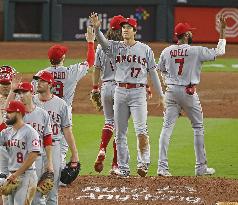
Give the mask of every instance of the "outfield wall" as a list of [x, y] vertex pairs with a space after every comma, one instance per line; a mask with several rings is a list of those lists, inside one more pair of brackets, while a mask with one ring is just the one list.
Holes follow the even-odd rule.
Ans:
[[3, 40], [3, 0], [0, 0], [0, 40]]
[[144, 41], [163, 41], [172, 42], [174, 37], [173, 32], [174, 25], [179, 22], [187, 22], [198, 29], [194, 31], [194, 42], [211, 43], [216, 42], [219, 36], [217, 20], [221, 14], [227, 17], [227, 41], [233, 43], [238, 43], [238, 1], [230, 0], [221, 0], [217, 1], [207, 0], [140, 0], [87, 0], [89, 1], [81, 0], [4, 0], [4, 40], [10, 40], [27, 39], [61, 41], [71, 41], [84, 39], [84, 34], [89, 23], [88, 17], [92, 11], [97, 12], [102, 22], [102, 31], [105, 32], [108, 28], [110, 20], [112, 16], [120, 14], [127, 17], [135, 17], [138, 21], [138, 29], [136, 39]]

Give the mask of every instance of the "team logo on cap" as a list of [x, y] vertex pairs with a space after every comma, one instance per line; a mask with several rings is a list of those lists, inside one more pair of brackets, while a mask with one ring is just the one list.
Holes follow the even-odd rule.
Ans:
[[39, 147], [40, 145], [39, 140], [34, 139], [32, 142], [32, 145], [35, 147]]

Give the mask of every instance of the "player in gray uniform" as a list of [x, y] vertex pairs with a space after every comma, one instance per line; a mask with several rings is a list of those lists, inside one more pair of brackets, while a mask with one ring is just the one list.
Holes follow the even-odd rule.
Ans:
[[[95, 57], [94, 45], [95, 35], [91, 27], [87, 28], [86, 38], [88, 47], [87, 56], [87, 60], [81, 63], [79, 63], [65, 67], [63, 63], [65, 59], [68, 48], [62, 45], [55, 45], [49, 48], [48, 53], [48, 57], [50, 61], [51, 66], [45, 69], [44, 70], [52, 73], [54, 77], [55, 83], [53, 91], [53, 94], [61, 98], [66, 102], [69, 107], [70, 118], [72, 118], [72, 106], [75, 90], [78, 83], [88, 72], [88, 69], [93, 66]], [[62, 169], [65, 165], [66, 161], [66, 154], [68, 150], [68, 146], [64, 138], [62, 138], [61, 144], [62, 164]], [[36, 82], [33, 83], [36, 84]]]
[[36, 189], [37, 183], [37, 179], [35, 167], [34, 163], [40, 151], [40, 146], [38, 133], [32, 127], [28, 125], [23, 122], [23, 117], [25, 113], [25, 108], [23, 103], [19, 101], [10, 101], [6, 109], [7, 115], [6, 125], [11, 125], [0, 133], [0, 144], [6, 146], [7, 151], [9, 155], [9, 161], [8, 165], [9, 175], [6, 179], [14, 182], [18, 177], [20, 180], [20, 184], [18, 188], [12, 194], [8, 196], [8, 200], [9, 205], [21, 205], [30, 204], [34, 196]]
[[94, 27], [97, 40], [101, 45], [104, 51], [113, 61], [116, 66], [115, 80], [117, 84], [114, 97], [114, 112], [116, 136], [116, 140], [118, 163], [119, 170], [115, 175], [126, 177], [130, 175], [129, 162], [129, 154], [126, 135], [128, 127], [128, 120], [131, 114], [134, 124], [135, 131], [138, 139], [137, 148], [138, 153], [137, 158], [138, 162], [137, 169], [137, 173], [142, 177], [146, 176], [150, 162], [150, 149], [149, 138], [147, 128], [147, 107], [146, 94], [147, 74], [149, 73], [155, 87], [160, 97], [160, 100], [163, 101], [163, 93], [158, 75], [156, 69], [156, 65], [152, 49], [147, 45], [135, 40], [134, 37], [136, 33], [137, 24], [136, 19], [128, 18], [121, 22], [122, 30], [122, 34], [124, 41], [108, 41], [99, 29], [101, 23], [98, 19], [97, 14], [92, 13], [90, 17], [91, 22]]
[[34, 79], [38, 80], [38, 94], [33, 96], [33, 102], [38, 106], [42, 108], [47, 111], [51, 118], [53, 138], [52, 141], [52, 156], [54, 172], [54, 186], [52, 190], [49, 194], [47, 198], [47, 205], [58, 205], [58, 191], [61, 169], [61, 156], [62, 158], [60, 147], [60, 141], [64, 136], [69, 147], [71, 152], [71, 167], [76, 166], [79, 160], [78, 157], [78, 153], [74, 138], [72, 131], [72, 123], [71, 121], [68, 107], [65, 101], [54, 95], [51, 92], [52, 85], [54, 84], [54, 79], [52, 73], [45, 71], [43, 71], [37, 74], [39, 75], [34, 76]]
[[[12, 78], [15, 76], [16, 72], [14, 68], [10, 66], [5, 65], [0, 67], [0, 126], [0, 131], [6, 128], [5, 119], [6, 121], [6, 113], [2, 110], [1, 109], [3, 109], [6, 107], [6, 103], [7, 97], [9, 93], [11, 86]], [[8, 159], [9, 157], [5, 147], [4, 146], [0, 146], [0, 159], [1, 157], [0, 164], [0, 184], [4, 181], [8, 174]], [[8, 197], [2, 195], [3, 205], [8, 205]]]
[[166, 99], [166, 110], [164, 116], [164, 121], [162, 130], [160, 135], [159, 148], [158, 175], [165, 176], [171, 176], [168, 165], [168, 159], [167, 155], [170, 138], [177, 118], [179, 117], [181, 110], [184, 110], [191, 122], [194, 133], [194, 147], [196, 158], [195, 175], [211, 175], [215, 173], [215, 169], [207, 167], [207, 162], [204, 144], [204, 135], [203, 116], [202, 109], [198, 95], [196, 92], [196, 86], [200, 81], [201, 66], [204, 61], [214, 61], [216, 57], [225, 54], [225, 49], [226, 41], [224, 38], [224, 30], [226, 26], [225, 18], [221, 17], [220, 20], [220, 38], [216, 49], [211, 49], [200, 46], [192, 46], [188, 45], [192, 42], [192, 36], [191, 27], [186, 23], [180, 23], [175, 26], [175, 34], [178, 39], [177, 45], [172, 45], [164, 49], [161, 54], [158, 64], [158, 68], [162, 73], [167, 84]]
[[[33, 95], [32, 96], [33, 91], [33, 87], [31, 83], [27, 82], [22, 82], [17, 85], [12, 85], [12, 89], [14, 89], [14, 93], [18, 93], [18, 98], [22, 101], [26, 109], [26, 113], [23, 119], [25, 123], [30, 125], [38, 132], [40, 139], [40, 145], [41, 149], [40, 153], [41, 155], [37, 157], [35, 164], [36, 166], [36, 171], [38, 179], [42, 176], [43, 173], [47, 171], [50, 172], [54, 172], [53, 168], [52, 155], [52, 136], [51, 121], [49, 115], [46, 111], [41, 108], [36, 106], [32, 101]], [[40, 192], [36, 192], [32, 205], [46, 205], [45, 198]], [[11, 96], [14, 97], [16, 96]]]
[[[96, 52], [95, 64], [95, 68], [93, 74], [93, 87], [92, 92], [101, 92], [101, 100], [103, 106], [103, 110], [105, 118], [105, 122], [104, 126], [102, 130], [99, 152], [96, 159], [94, 167], [96, 172], [101, 172], [103, 169], [103, 162], [105, 158], [107, 146], [113, 134], [114, 126], [114, 113], [113, 109], [114, 95], [116, 84], [115, 79], [115, 71], [116, 67], [113, 65], [112, 61], [103, 51], [100, 45], [98, 45]], [[121, 28], [120, 23], [125, 17], [118, 15], [120, 16], [115, 16], [111, 19], [110, 23], [110, 27], [106, 33], [106, 37], [110, 40], [116, 40], [118, 41], [123, 40], [121, 33]], [[114, 154], [112, 164], [112, 169], [110, 170], [110, 174], [113, 174], [118, 167], [117, 162], [117, 153], [115, 140], [113, 140], [113, 146]], [[101, 84], [101, 91], [99, 89], [99, 81], [101, 75], [102, 86]]]

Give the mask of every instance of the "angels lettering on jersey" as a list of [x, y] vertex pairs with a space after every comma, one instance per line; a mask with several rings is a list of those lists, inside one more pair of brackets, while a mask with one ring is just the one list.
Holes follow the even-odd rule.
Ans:
[[[14, 128], [9, 126], [4, 130], [0, 133], [0, 145], [2, 145], [6, 146], [6, 149], [9, 155], [9, 171], [14, 171], [18, 169], [23, 165], [20, 164], [22, 164], [29, 154], [29, 153], [34, 152], [40, 152], [39, 134], [38, 134], [36, 130], [29, 125], [25, 124], [22, 127], [17, 130], [14, 130]], [[30, 168], [29, 166], [29, 169], [33, 169], [35, 167], [34, 162]]]
[[124, 44], [124, 42], [110, 41], [109, 42], [109, 46], [107, 50], [105, 51], [113, 60], [117, 68], [115, 76], [115, 79], [117, 82], [130, 83], [147, 84], [147, 75], [150, 69], [156, 69], [156, 65], [153, 52], [151, 48], [147, 45], [137, 41], [134, 45], [130, 46]]

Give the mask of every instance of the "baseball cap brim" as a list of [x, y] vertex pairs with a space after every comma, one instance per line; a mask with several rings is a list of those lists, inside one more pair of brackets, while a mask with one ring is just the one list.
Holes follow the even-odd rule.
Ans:
[[7, 112], [21, 112], [19, 111], [13, 110], [9, 108], [4, 108], [0, 109], [1, 110], [3, 110]]
[[30, 91], [31, 90], [20, 88], [18, 88], [14, 90], [14, 93], [17, 93], [21, 91], [26, 92]]
[[15, 110], [13, 110], [9, 108], [5, 108], [7, 109], [1, 109], [4, 110], [7, 112], [18, 112]]
[[120, 24], [120, 26], [124, 26], [122, 25], [127, 24], [131, 26], [136, 29], [137, 28], [137, 24], [135, 20], [126, 18], [122, 20]]
[[33, 76], [34, 81], [35, 80], [37, 80], [41, 77], [37, 76]]

